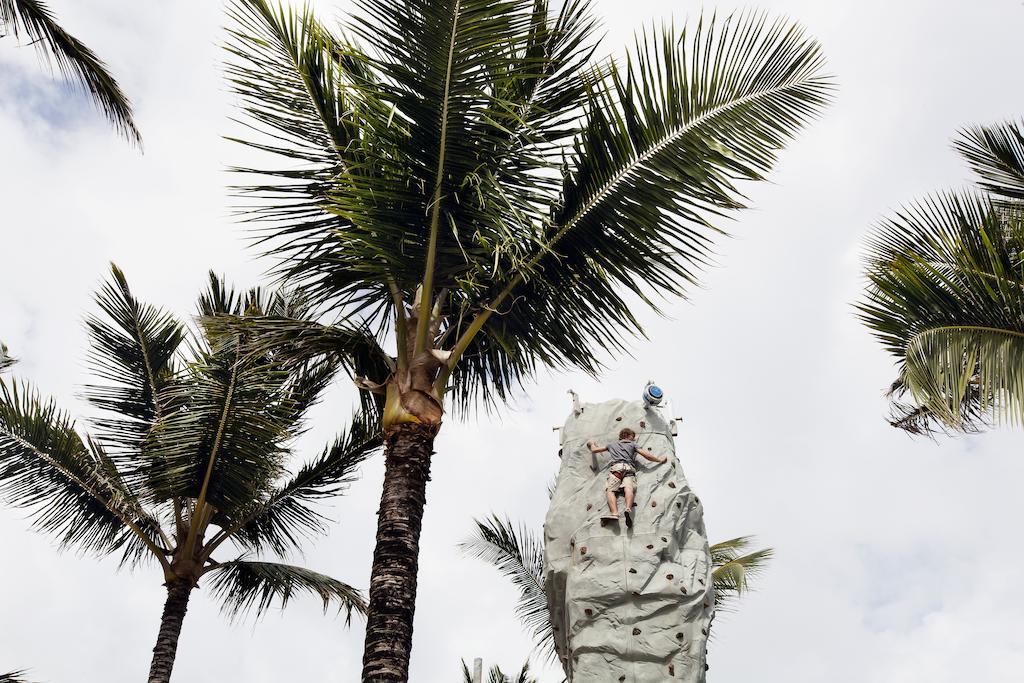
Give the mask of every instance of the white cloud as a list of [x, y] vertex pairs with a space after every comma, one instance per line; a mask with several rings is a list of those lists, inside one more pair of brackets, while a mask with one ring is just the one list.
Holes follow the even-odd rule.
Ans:
[[[1024, 507], [1017, 490], [1024, 476], [1019, 431], [932, 442], [911, 440], [885, 425], [881, 390], [892, 377], [891, 363], [856, 321], [850, 304], [859, 291], [857, 256], [861, 238], [870, 223], [901, 202], [968, 179], [947, 143], [958, 126], [1019, 115], [1023, 107], [1013, 88], [1023, 51], [1018, 33], [1024, 7], [1009, 0], [937, 5], [925, 1], [848, 3], [777, 0], [760, 4], [803, 21], [821, 39], [842, 88], [836, 105], [786, 152], [772, 183], [753, 188], [754, 209], [740, 217], [703, 289], [672, 309], [673, 320], [651, 320], [651, 342], [636, 346], [636, 358], [618, 361], [600, 382], [574, 376], [541, 377], [515, 411], [447, 427], [438, 444], [425, 521], [412, 680], [433, 683], [457, 680], [459, 656], [517, 667], [530, 645], [512, 616], [514, 593], [490, 568], [460, 556], [454, 545], [468, 533], [471, 517], [497, 510], [540, 527], [558, 446], [550, 430], [567, 413], [569, 385], [590, 399], [635, 394], [650, 375], [670, 390], [684, 422], [679, 446], [690, 481], [705, 501], [709, 530], [715, 540], [753, 532], [779, 553], [757, 591], [719, 622], [711, 656], [713, 681], [940, 683], [1016, 681], [1024, 664], [1024, 602], [1015, 579], [1024, 553], [1014, 542]], [[110, 259], [124, 267], [141, 296], [186, 315], [210, 266], [241, 283], [253, 282], [264, 267], [244, 245], [243, 229], [231, 220], [224, 168], [242, 154], [220, 140], [231, 108], [216, 68], [222, 13], [216, 3], [125, 3], [97, 0], [87, 7], [54, 0], [59, 17], [110, 63], [135, 101], [147, 149], [141, 157], [113, 135], [83, 99], [55, 93], [26, 51], [0, 39], [0, 223], [4, 266], [0, 271], [0, 335], [24, 361], [19, 370], [78, 412], [74, 388], [85, 380], [82, 317]], [[27, 531], [20, 512], [1, 508], [0, 670], [30, 666], [40, 681], [138, 680], [147, 669], [163, 591], [154, 570], [115, 574], [114, 563], [54, 554], [52, 541]], [[200, 590], [186, 621], [176, 672], [178, 681], [354, 680], [360, 667], [362, 634], [305, 602], [256, 624], [229, 625]], [[304, 561], [359, 586], [367, 583], [382, 469], [378, 459], [332, 511], [339, 522]], [[687, 3], [599, 1], [612, 46], [622, 44], [640, 21], [698, 10]], [[318, 411], [320, 427], [308, 439], [310, 453], [344, 421], [348, 391], [341, 387]], [[336, 4], [317, 2], [331, 16]]]

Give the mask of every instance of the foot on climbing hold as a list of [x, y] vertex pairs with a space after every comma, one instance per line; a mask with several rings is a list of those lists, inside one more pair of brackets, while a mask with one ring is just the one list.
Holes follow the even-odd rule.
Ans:
[[627, 508], [624, 512], [625, 519], [627, 528], [632, 528], [633, 524], [632, 514], [632, 510]]

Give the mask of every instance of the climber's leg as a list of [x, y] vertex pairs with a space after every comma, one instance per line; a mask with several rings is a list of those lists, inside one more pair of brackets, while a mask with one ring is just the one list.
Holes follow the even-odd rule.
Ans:
[[[634, 505], [634, 487], [630, 485], [624, 480], [625, 500], [625, 506], [627, 510], [631, 510]], [[626, 480], [632, 479], [631, 477], [627, 477]]]
[[616, 497], [616, 491], [609, 489], [606, 491], [609, 510], [610, 515], [618, 517], [618, 511]]

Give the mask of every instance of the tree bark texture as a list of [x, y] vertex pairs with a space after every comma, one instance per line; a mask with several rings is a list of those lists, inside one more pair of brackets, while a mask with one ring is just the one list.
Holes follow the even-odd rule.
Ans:
[[362, 679], [364, 683], [393, 682], [407, 682], [411, 651], [417, 582], [419, 543], [433, 444], [438, 426], [413, 423], [403, 423], [394, 427], [388, 439], [386, 451], [386, 471], [380, 508], [378, 512], [378, 529], [371, 575]]
[[167, 596], [161, 620], [161, 624], [156, 644], [153, 650], [153, 656], [148, 683], [169, 683], [174, 662], [183, 620], [187, 610], [189, 598], [193, 585], [186, 581], [175, 581], [167, 584]]

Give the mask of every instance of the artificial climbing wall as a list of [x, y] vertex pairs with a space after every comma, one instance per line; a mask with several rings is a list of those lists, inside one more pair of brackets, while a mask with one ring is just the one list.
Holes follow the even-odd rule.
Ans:
[[[581, 414], [571, 414], [561, 431], [561, 465], [545, 524], [546, 587], [557, 649], [570, 683], [660, 683], [666, 681], [702, 683], [706, 680], [706, 645], [714, 608], [710, 557], [700, 501], [690, 489], [677, 459], [669, 418], [656, 408], [647, 408], [639, 401], [615, 400], [597, 404], [583, 404]], [[608, 512], [604, 491], [609, 454], [592, 455], [585, 443], [592, 438], [600, 445], [613, 441], [624, 426], [636, 430], [638, 445], [655, 454], [669, 456], [666, 464], [652, 463], [638, 456], [638, 486], [633, 529], [627, 529], [624, 521], [602, 525], [600, 517]]]

